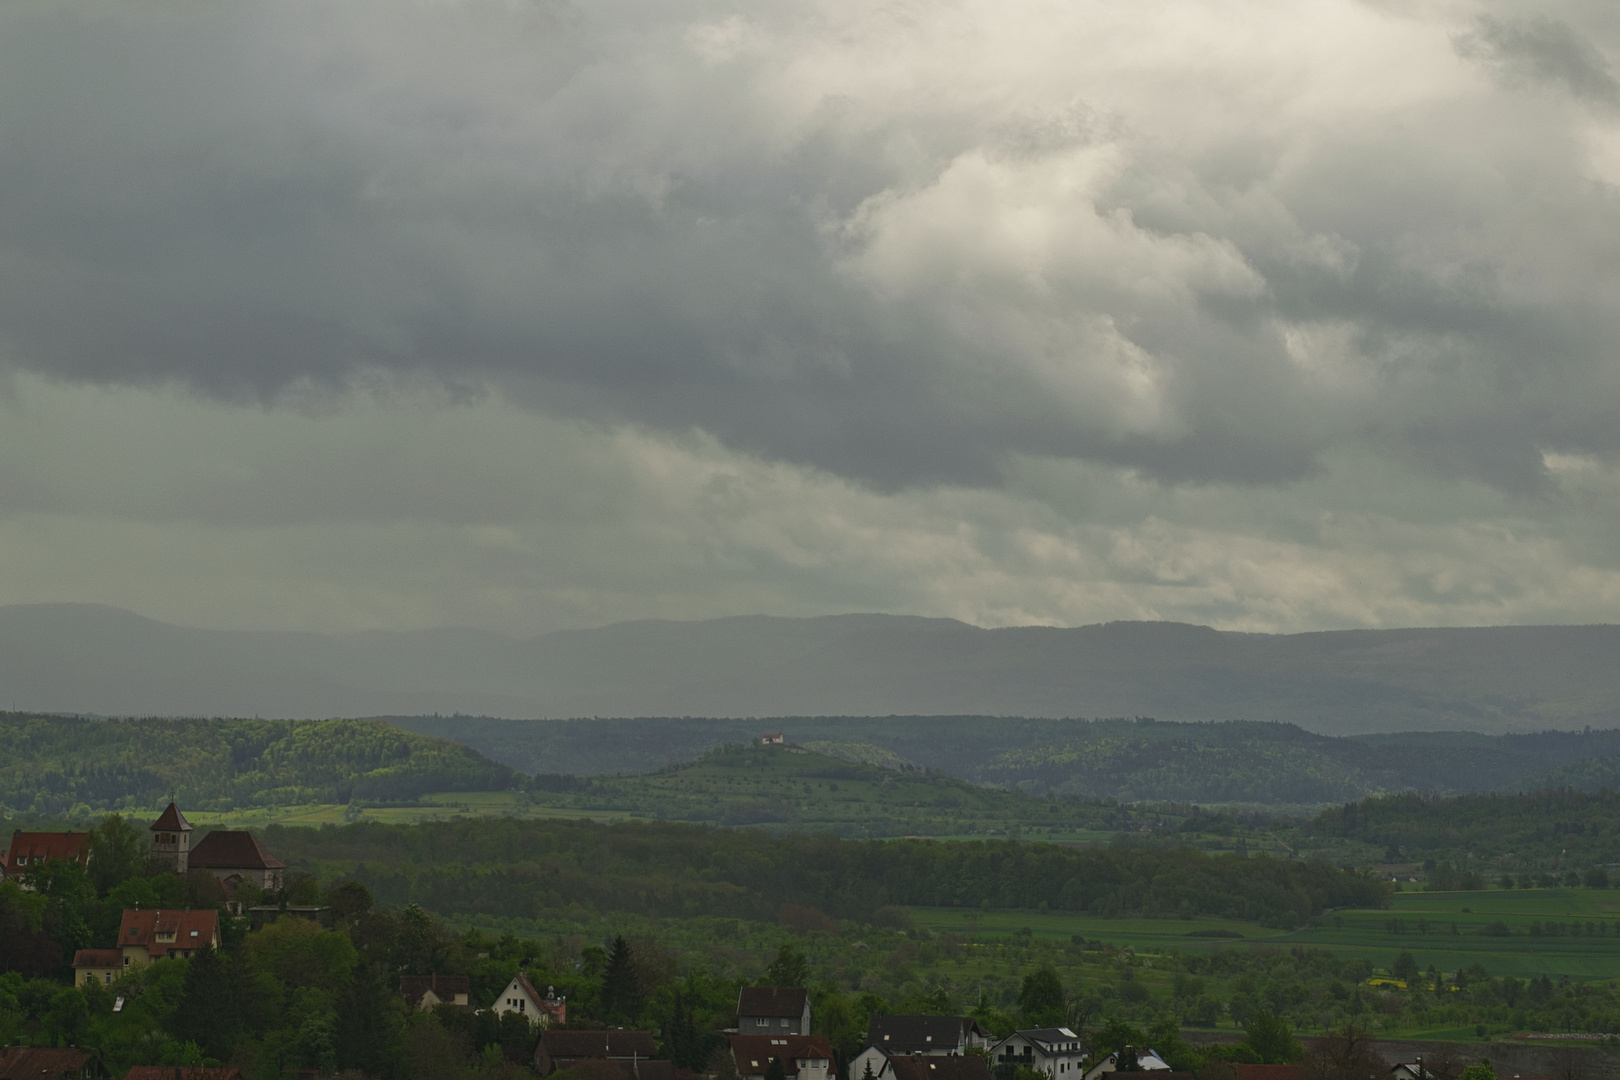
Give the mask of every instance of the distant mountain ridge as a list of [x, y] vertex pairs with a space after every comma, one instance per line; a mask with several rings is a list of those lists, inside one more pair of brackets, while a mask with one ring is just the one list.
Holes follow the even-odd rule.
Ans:
[[1163, 720], [1252, 720], [1287, 722], [1327, 735], [1426, 730], [1502, 732], [1620, 726], [1620, 626], [1375, 630], [1276, 635], [1236, 633], [1171, 623], [1117, 623], [1071, 628], [1026, 627], [988, 630], [945, 619], [860, 614], [799, 619], [752, 616], [689, 623], [637, 622], [518, 639], [491, 632], [455, 629], [345, 634], [185, 629], [95, 604], [0, 606], [0, 708], [116, 715], [191, 715], [309, 717], [462, 713], [500, 717], [993, 715], [1033, 717], [1154, 716]]

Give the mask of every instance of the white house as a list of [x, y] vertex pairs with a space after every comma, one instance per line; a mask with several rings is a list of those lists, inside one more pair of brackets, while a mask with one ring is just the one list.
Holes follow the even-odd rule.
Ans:
[[1082, 1063], [1084, 1048], [1080, 1036], [1067, 1027], [1020, 1030], [994, 1044], [990, 1050], [991, 1063], [996, 1066], [1006, 1064], [1019, 1065], [1045, 1073], [1054, 1080], [1081, 1080]]
[[541, 1027], [566, 1023], [566, 998], [557, 997], [553, 988], [549, 986], [545, 997], [540, 994], [521, 971], [506, 986], [490, 1008], [498, 1015], [512, 1011], [528, 1017]]

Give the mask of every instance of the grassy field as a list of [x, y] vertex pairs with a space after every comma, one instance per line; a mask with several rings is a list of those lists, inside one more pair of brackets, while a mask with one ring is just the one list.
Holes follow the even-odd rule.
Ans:
[[[1391, 910], [1343, 910], [1327, 915], [1318, 925], [1287, 932], [1262, 928], [1256, 924], [1206, 918], [1184, 920], [1115, 919], [1051, 912], [979, 911], [957, 908], [911, 908], [911, 918], [919, 928], [981, 940], [1019, 937], [1100, 940], [1144, 954], [1203, 951], [1239, 947], [1319, 947], [1351, 957], [1364, 957], [1386, 973], [1400, 952], [1410, 952], [1425, 970], [1431, 965], [1448, 974], [1479, 963], [1492, 974], [1524, 978], [1548, 972], [1578, 980], [1620, 979], [1620, 891], [1554, 889], [1548, 890], [1398, 894]], [[1196, 932], [1213, 930], [1239, 936], [1202, 936]], [[1549, 922], [1562, 926], [1563, 934], [1547, 933]], [[1507, 935], [1485, 931], [1506, 926]], [[1569, 932], [1578, 921], [1580, 934]]]

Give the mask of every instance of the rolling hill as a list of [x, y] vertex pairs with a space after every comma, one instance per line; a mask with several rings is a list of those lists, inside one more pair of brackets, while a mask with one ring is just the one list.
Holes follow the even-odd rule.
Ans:
[[800, 619], [743, 617], [692, 623], [640, 622], [519, 639], [475, 630], [327, 634], [202, 630], [171, 626], [111, 608], [88, 605], [0, 606], [0, 702], [26, 710], [114, 715], [213, 715], [305, 717], [463, 713], [501, 717], [990, 715], [1036, 717], [1154, 716], [1162, 720], [1245, 720], [1290, 722], [1314, 733], [1339, 734], [1425, 730], [1504, 732], [1620, 725], [1620, 626], [1349, 631], [1288, 635], [1234, 633], [1169, 623], [1117, 623], [1083, 627], [982, 629], [948, 619], [855, 615]]

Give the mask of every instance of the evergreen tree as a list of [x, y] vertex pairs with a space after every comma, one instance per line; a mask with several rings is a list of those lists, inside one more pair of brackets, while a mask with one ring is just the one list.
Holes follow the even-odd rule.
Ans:
[[614, 937], [602, 979], [601, 1004], [606, 1017], [624, 1022], [633, 1022], [640, 1014], [642, 1007], [640, 989], [636, 974], [633, 951], [623, 935]]
[[374, 964], [361, 963], [356, 965], [353, 982], [337, 1000], [337, 1065], [344, 1069], [355, 1069], [383, 1080], [397, 1080], [403, 1073], [402, 1051], [404, 1026], [403, 1003], [389, 984], [389, 977]]
[[764, 1072], [764, 1080], [785, 1080], [785, 1069], [782, 1060], [779, 1056], [774, 1056], [769, 1059]]

